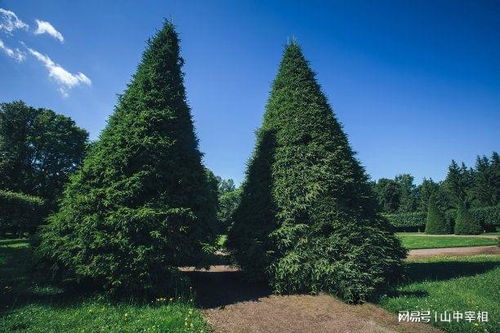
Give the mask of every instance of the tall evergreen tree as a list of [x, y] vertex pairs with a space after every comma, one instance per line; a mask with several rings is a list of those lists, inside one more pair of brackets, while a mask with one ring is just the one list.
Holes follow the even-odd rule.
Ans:
[[425, 232], [429, 234], [447, 234], [451, 233], [451, 228], [445, 217], [444, 212], [440, 208], [438, 204], [438, 198], [437, 193], [430, 195], [428, 202], [428, 208], [426, 220]]
[[493, 206], [499, 203], [500, 197], [500, 163], [498, 153], [493, 152], [490, 160], [487, 156], [477, 157], [475, 169], [473, 173], [473, 186], [474, 204], [479, 207], [488, 206]]
[[388, 222], [378, 214], [376, 202], [364, 170], [356, 159], [340, 124], [335, 118], [331, 109], [298, 45], [291, 42], [286, 48], [267, 106], [263, 124], [257, 135], [257, 145], [247, 171], [247, 176], [242, 188], [241, 202], [234, 215], [234, 224], [230, 232], [228, 244], [244, 271], [252, 277], [266, 278], [277, 293], [306, 291], [311, 292], [326, 291], [337, 295], [348, 301], [354, 302], [363, 301], [391, 279], [397, 277], [405, 252], [391, 230]]
[[167, 21], [161, 30], [150, 40], [137, 70], [98, 141], [91, 149], [81, 169], [66, 188], [60, 211], [50, 218], [50, 223], [43, 232], [39, 252], [61, 276], [87, 280], [112, 292], [126, 289], [128, 293], [149, 290], [166, 291], [158, 287], [178, 282], [177, 265], [202, 265], [207, 244], [213, 242], [215, 236], [216, 208], [202, 163], [189, 106], [187, 105], [182, 70], [183, 61], [179, 53], [179, 39], [173, 25]]
[[449, 167], [447, 176], [444, 182], [446, 188], [452, 201], [454, 206], [457, 208], [464, 206], [469, 206], [471, 202], [471, 195], [473, 182], [472, 173], [463, 162], [460, 167], [453, 159]]

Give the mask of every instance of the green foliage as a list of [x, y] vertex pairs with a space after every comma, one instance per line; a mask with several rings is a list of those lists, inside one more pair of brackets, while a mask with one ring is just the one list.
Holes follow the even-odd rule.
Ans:
[[219, 200], [218, 221], [222, 224], [224, 232], [222, 233], [227, 233], [227, 232], [233, 223], [233, 216], [235, 211], [239, 204], [240, 200], [241, 193], [241, 189], [236, 187], [232, 179], [224, 180], [219, 177], [219, 185], [218, 189], [219, 195]]
[[356, 159], [340, 124], [336, 119], [309, 66], [297, 44], [292, 43], [286, 48], [267, 106], [263, 124], [257, 135], [257, 145], [247, 170], [247, 176], [242, 188], [241, 202], [234, 214], [234, 224], [229, 233], [228, 246], [233, 252], [239, 264], [250, 278], [266, 278], [277, 293], [312, 292], [326, 291], [351, 302], [364, 301], [392, 278], [397, 278], [402, 259], [406, 253], [390, 230], [390, 224], [377, 213], [377, 205], [363, 168]]
[[474, 219], [473, 215], [471, 214], [469, 209], [464, 206], [462, 206], [457, 209], [455, 224], [454, 228], [455, 234], [461, 234], [465, 235], [470, 234], [478, 234], [482, 232], [481, 226], [478, 220]]
[[0, 103], [0, 189], [5, 189], [37, 196], [44, 199], [50, 211], [56, 207], [56, 201], [62, 193], [64, 184], [68, 181], [68, 177], [79, 167], [83, 158], [88, 136], [86, 131], [76, 126], [73, 120], [65, 116], [57, 114], [50, 110], [30, 107], [23, 102]]
[[183, 284], [176, 266], [203, 266], [215, 240], [216, 230], [216, 209], [213, 191], [202, 163], [189, 107], [187, 103], [181, 68], [183, 61], [179, 54], [179, 40], [173, 25], [168, 22], [149, 42], [136, 73], [124, 94], [120, 97], [116, 108], [100, 138], [93, 146], [79, 171], [72, 178], [65, 191], [60, 210], [49, 218], [50, 223], [43, 231], [38, 253], [50, 265], [55, 277], [86, 281], [111, 293], [124, 291], [128, 294], [167, 293]]
[[500, 201], [500, 159], [497, 152], [493, 152], [490, 160], [485, 156], [481, 157], [477, 156], [476, 165], [473, 175], [474, 183], [472, 190], [474, 197], [474, 202], [476, 205], [481, 207], [486, 206], [492, 206], [497, 205]]
[[[426, 223], [426, 213], [420, 212], [416, 212], [414, 213], [388, 214], [384, 214], [394, 228], [399, 231], [423, 231]], [[496, 226], [500, 226], [500, 206], [495, 206], [491, 207], [482, 207], [469, 209], [469, 212], [474, 220], [479, 222], [483, 229], [488, 230], [494, 230]], [[446, 210], [445, 218], [449, 226], [453, 226], [457, 217], [457, 210]]]
[[408, 174], [402, 174], [395, 177], [395, 181], [399, 186], [400, 195], [398, 211], [401, 212], [412, 212], [416, 210], [417, 205], [416, 188], [413, 183], [414, 177]]
[[439, 207], [436, 201], [436, 195], [432, 195], [428, 201], [428, 210], [426, 219], [425, 232], [429, 234], [448, 234], [452, 232], [451, 227], [446, 218], [444, 214]]
[[425, 228], [427, 213], [423, 212], [415, 212], [411, 213], [387, 214], [382, 215], [389, 220], [390, 224], [394, 227], [399, 231], [423, 231]]
[[394, 180], [385, 178], [381, 178], [374, 184], [373, 188], [377, 198], [379, 205], [383, 212], [390, 213], [394, 213], [398, 211], [400, 206], [401, 196], [400, 188], [398, 183]]
[[452, 202], [455, 208], [469, 205], [471, 201], [471, 190], [473, 182], [472, 170], [467, 168], [463, 162], [460, 167], [453, 159], [449, 168], [447, 176], [444, 182], [445, 187], [449, 194]]
[[15, 235], [20, 235], [25, 232], [34, 233], [44, 215], [45, 207], [44, 202], [41, 198], [20, 193], [9, 191], [0, 190], [0, 234], [11, 233]]

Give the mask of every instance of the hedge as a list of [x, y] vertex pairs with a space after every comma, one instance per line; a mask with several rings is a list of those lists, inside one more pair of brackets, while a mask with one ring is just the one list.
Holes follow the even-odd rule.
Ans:
[[[485, 207], [470, 209], [469, 211], [470, 215], [476, 220], [478, 220], [483, 229], [487, 231], [495, 231], [496, 227], [500, 227], [500, 205], [495, 206]], [[451, 210], [446, 213], [447, 219], [455, 221], [457, 213], [457, 210]]]
[[[426, 220], [426, 212], [413, 212], [411, 213], [389, 214], [383, 214], [396, 229], [398, 231], [424, 231]], [[470, 209], [470, 213], [474, 219], [478, 219], [483, 229], [487, 231], [494, 231], [496, 227], [500, 227], [500, 205], [495, 206], [476, 208]], [[454, 225], [457, 213], [455, 209], [451, 210], [448, 210], [445, 215], [447, 221], [451, 222], [451, 225]]]
[[44, 216], [44, 202], [41, 198], [25, 194], [10, 191], [0, 190], [0, 234], [11, 233], [18, 236], [26, 232], [31, 234], [35, 232], [37, 227], [41, 224], [42, 217]]
[[424, 231], [426, 222], [426, 216], [427, 216], [426, 212], [410, 212], [412, 213], [389, 214], [383, 214], [396, 229], [398, 231]]

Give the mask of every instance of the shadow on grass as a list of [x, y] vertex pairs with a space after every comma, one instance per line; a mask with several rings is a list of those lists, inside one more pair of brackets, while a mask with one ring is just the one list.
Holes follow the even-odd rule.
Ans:
[[[21, 307], [32, 304], [40, 304], [46, 306], [57, 308], [68, 307], [85, 301], [94, 296], [95, 292], [90, 288], [68, 284], [61, 287], [52, 285], [46, 281], [41, 280], [32, 270], [33, 266], [32, 250], [27, 245], [26, 240], [1, 240], [0, 249], [0, 318]], [[18, 242], [21, 246], [16, 246]]]
[[407, 263], [406, 275], [409, 282], [436, 281], [445, 280], [484, 273], [500, 266], [500, 262], [492, 262], [488, 261], [480, 262], [471, 262], [458, 259], [451, 261], [425, 262], [411, 262]]

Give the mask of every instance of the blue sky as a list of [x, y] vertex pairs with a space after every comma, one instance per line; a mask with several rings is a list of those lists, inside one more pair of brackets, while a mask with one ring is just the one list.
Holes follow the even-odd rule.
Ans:
[[241, 181], [255, 141], [254, 132], [260, 125], [271, 83], [276, 73], [284, 44], [291, 35], [300, 43], [336, 113], [342, 123], [359, 158], [373, 179], [410, 172], [419, 183], [424, 176], [442, 180], [452, 158], [472, 166], [477, 155], [490, 154], [500, 146], [500, 3], [495, 1], [221, 1], [51, 1], [0, 0], [4, 22], [0, 30], [0, 101], [6, 102], [21, 99], [34, 106], [48, 108], [71, 117], [95, 139], [104, 127], [116, 101], [116, 95], [122, 93], [135, 70], [145, 46], [145, 40], [161, 27], [164, 18], [172, 19], [178, 28], [185, 65], [185, 82], [205, 164], [220, 176]]

